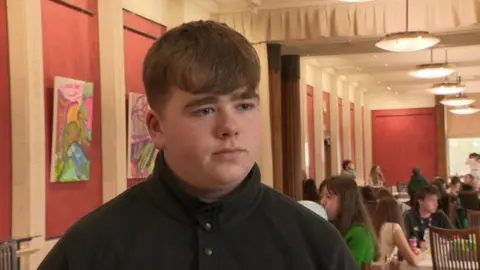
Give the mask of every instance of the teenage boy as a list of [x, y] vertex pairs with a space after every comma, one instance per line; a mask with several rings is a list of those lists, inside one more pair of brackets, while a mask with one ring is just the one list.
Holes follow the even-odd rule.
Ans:
[[259, 59], [252, 45], [241, 35], [225, 25], [211, 21], [198, 21], [184, 24], [167, 32], [153, 44], [144, 61], [143, 78], [150, 109], [146, 122], [154, 147], [162, 149], [157, 158], [153, 174], [144, 182], [133, 187], [79, 221], [59, 241], [40, 266], [39, 270], [104, 270], [151, 269], [174, 270], [209, 269], [234, 270], [238, 269], [261, 270], [269, 269], [310, 270], [352, 270], [357, 266], [339, 232], [326, 221], [301, 205], [261, 183], [260, 169], [255, 163], [261, 152], [261, 117], [258, 92], [260, 69]]
[[430, 226], [432, 226], [449, 229], [453, 229], [454, 227], [451, 222], [443, 211], [437, 211], [440, 194], [438, 188], [432, 185], [427, 185], [418, 189], [415, 194], [415, 204], [410, 211], [405, 212], [405, 228], [407, 232], [407, 236], [410, 238], [415, 237], [420, 248], [420, 242], [425, 240], [424, 232]]

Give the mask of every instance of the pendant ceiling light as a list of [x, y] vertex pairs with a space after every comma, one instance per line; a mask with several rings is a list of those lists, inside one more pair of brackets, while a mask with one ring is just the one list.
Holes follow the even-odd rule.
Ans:
[[459, 94], [459, 95], [451, 97], [447, 97], [440, 101], [440, 103], [446, 106], [457, 107], [470, 105], [475, 102], [475, 99], [470, 98], [465, 95]]
[[463, 107], [461, 107], [453, 108], [449, 110], [452, 113], [462, 115], [467, 115], [476, 113], [480, 111], [480, 109], [467, 106]]
[[410, 74], [418, 78], [427, 79], [446, 77], [450, 75], [455, 72], [455, 65], [449, 64], [448, 61], [447, 49], [445, 52], [445, 63], [433, 63], [433, 49], [432, 47], [430, 57], [431, 63], [427, 64], [418, 65], [414, 71]]
[[408, 17], [409, 9], [409, 0], [406, 0], [406, 31], [404, 32], [393, 33], [386, 35], [383, 39], [376, 43], [376, 46], [381, 49], [394, 52], [410, 52], [417, 51], [429, 48], [434, 46], [440, 42], [440, 39], [434, 36], [426, 31], [409, 31], [409, 15]]
[[458, 94], [464, 91], [466, 86], [461, 83], [461, 77], [458, 77], [457, 81], [455, 82], [450, 82], [446, 81], [441, 83], [436, 83], [428, 90], [432, 93], [436, 95], [453, 95]]

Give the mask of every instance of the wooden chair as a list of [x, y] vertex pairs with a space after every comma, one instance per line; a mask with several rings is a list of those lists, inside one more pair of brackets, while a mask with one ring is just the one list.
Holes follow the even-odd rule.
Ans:
[[459, 194], [461, 200], [464, 208], [466, 209], [475, 210], [480, 210], [480, 205], [477, 192], [475, 191], [460, 191]]
[[466, 269], [480, 269], [480, 247], [479, 230], [476, 228], [453, 230], [444, 229], [430, 226], [429, 230], [430, 234], [430, 243], [432, 254], [433, 269], [463, 270]]
[[452, 195], [448, 195], [450, 196], [445, 196], [440, 199], [439, 206], [445, 213], [448, 217], [452, 224], [456, 224], [457, 214], [457, 206], [456, 197]]
[[1, 243], [0, 246], [0, 270], [18, 270], [17, 246], [16, 242], [8, 242], [6, 243]]
[[471, 210], [467, 210], [467, 216], [468, 224], [470, 228], [480, 228], [480, 211]]

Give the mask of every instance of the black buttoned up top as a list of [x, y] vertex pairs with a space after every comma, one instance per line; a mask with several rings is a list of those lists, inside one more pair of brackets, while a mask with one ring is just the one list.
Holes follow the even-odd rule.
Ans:
[[92, 212], [73, 225], [57, 243], [37, 269], [42, 270], [205, 270], [318, 270], [322, 269], [341, 270], [358, 269], [339, 232], [329, 223], [303, 206], [261, 183], [259, 167], [255, 165], [240, 187], [224, 199], [208, 204], [184, 192], [178, 179], [166, 164], [162, 152], [158, 156], [153, 174], [145, 181], [129, 189], [122, 194]]

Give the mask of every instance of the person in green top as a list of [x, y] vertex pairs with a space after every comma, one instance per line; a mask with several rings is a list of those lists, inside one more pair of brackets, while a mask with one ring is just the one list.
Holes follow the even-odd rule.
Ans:
[[319, 189], [321, 196], [321, 205], [325, 208], [329, 220], [339, 231], [343, 237], [360, 270], [364, 264], [369, 264], [376, 260], [379, 254], [378, 243], [373, 228], [371, 220], [365, 208], [356, 182], [352, 177], [341, 175], [327, 178], [321, 184]]
[[428, 180], [421, 174], [421, 171], [419, 167], [414, 167], [412, 171], [412, 175], [408, 184], [408, 193], [413, 202], [413, 199], [416, 191], [422, 187], [430, 184]]

